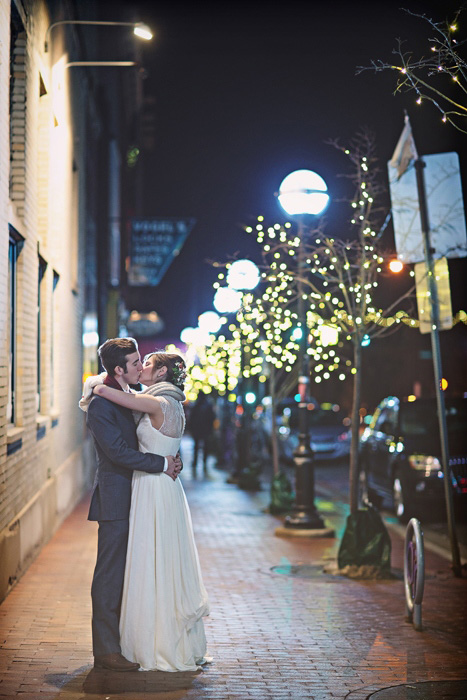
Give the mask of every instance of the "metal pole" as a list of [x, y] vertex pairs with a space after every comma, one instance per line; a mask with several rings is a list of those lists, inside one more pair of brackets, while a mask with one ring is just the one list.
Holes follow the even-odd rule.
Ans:
[[50, 25], [46, 32], [44, 44], [44, 52], [47, 53], [48, 51], [48, 47], [49, 37], [52, 29], [60, 25], [70, 24], [91, 25], [97, 25], [120, 26], [131, 26], [135, 27], [137, 23], [131, 22], [105, 21], [83, 20], [61, 20]]
[[76, 67], [126, 67], [137, 66], [136, 62], [132, 61], [72, 61], [74, 62], [69, 62], [64, 66], [65, 68]]
[[417, 157], [415, 164], [421, 225], [428, 279], [428, 285], [430, 296], [431, 320], [431, 341], [438, 415], [441, 447], [442, 466], [444, 477], [444, 489], [447, 515], [448, 531], [451, 545], [452, 563], [454, 574], [458, 577], [462, 576], [460, 556], [454, 519], [451, 479], [451, 473], [449, 463], [449, 452], [444, 393], [441, 388], [442, 372], [442, 366], [439, 339], [439, 304], [437, 287], [434, 275], [433, 251], [431, 247], [429, 224], [427, 204], [423, 170], [425, 166], [424, 161]]
[[300, 395], [299, 410], [299, 444], [294, 454], [295, 476], [295, 501], [292, 508], [292, 513], [286, 517], [284, 525], [288, 528], [316, 530], [325, 528], [324, 523], [317, 511], [314, 502], [314, 476], [313, 453], [310, 446], [310, 437], [308, 410], [309, 396], [309, 372], [307, 314], [304, 297], [303, 277], [305, 269], [305, 248], [304, 243], [305, 229], [302, 216], [298, 221], [300, 243], [298, 253], [298, 317], [301, 325], [302, 335], [300, 341], [300, 373], [298, 385], [298, 391]]

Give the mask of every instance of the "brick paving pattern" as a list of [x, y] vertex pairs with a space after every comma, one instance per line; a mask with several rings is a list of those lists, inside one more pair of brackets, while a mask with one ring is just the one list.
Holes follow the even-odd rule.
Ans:
[[[268, 494], [248, 494], [225, 482], [225, 474], [211, 469], [212, 479], [193, 481], [187, 473], [184, 482], [191, 508], [205, 583], [211, 597], [212, 613], [205, 623], [212, 663], [199, 673], [142, 672], [123, 674], [92, 670], [90, 586], [96, 547], [96, 525], [86, 521], [87, 502], [81, 502], [0, 607], [0, 698], [90, 700], [152, 698], [160, 700], [300, 699], [331, 700], [335, 698], [362, 700], [378, 690], [411, 682], [466, 680], [466, 579], [454, 579], [446, 560], [426, 551], [427, 569], [423, 607], [423, 633], [404, 622], [401, 538], [393, 533], [393, 580], [362, 582], [322, 573], [322, 567], [336, 556], [338, 539], [280, 539], [273, 534], [280, 520], [261, 511]], [[286, 567], [304, 564], [310, 577], [292, 577], [271, 571], [274, 566]], [[342, 532], [344, 514], [328, 506], [327, 521]]]

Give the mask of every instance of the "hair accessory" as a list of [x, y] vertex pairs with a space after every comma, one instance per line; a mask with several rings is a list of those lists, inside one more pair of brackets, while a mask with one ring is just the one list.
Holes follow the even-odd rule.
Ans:
[[187, 375], [186, 371], [186, 367], [182, 361], [179, 361], [174, 363], [172, 370], [173, 378], [173, 383], [177, 386], [183, 385]]

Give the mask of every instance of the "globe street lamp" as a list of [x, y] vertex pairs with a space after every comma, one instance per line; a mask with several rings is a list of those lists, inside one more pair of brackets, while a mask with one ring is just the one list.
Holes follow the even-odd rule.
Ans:
[[252, 290], [258, 285], [260, 278], [260, 274], [259, 269], [255, 263], [246, 259], [241, 259], [234, 262], [229, 268], [227, 275], [227, 283], [230, 288], [243, 291]]
[[298, 383], [299, 405], [299, 443], [294, 453], [295, 477], [295, 500], [291, 514], [286, 517], [283, 531], [276, 534], [290, 534], [295, 530], [305, 530], [314, 531], [318, 534], [332, 534], [326, 528], [314, 505], [314, 478], [313, 455], [310, 445], [308, 406], [310, 402], [309, 387], [309, 369], [307, 311], [305, 300], [303, 279], [306, 271], [305, 244], [306, 229], [303, 218], [308, 215], [319, 216], [326, 208], [330, 199], [325, 181], [315, 172], [307, 170], [298, 170], [289, 174], [280, 185], [278, 199], [285, 212], [290, 216], [296, 217], [298, 225], [298, 235], [300, 242], [298, 250], [298, 280], [297, 284], [298, 302], [298, 322], [302, 333], [297, 335], [300, 348], [300, 371]]
[[229, 287], [218, 287], [214, 296], [213, 305], [219, 313], [236, 313], [241, 308], [242, 302], [242, 296], [241, 292]]
[[214, 311], [206, 311], [199, 315], [198, 320], [198, 324], [199, 328], [213, 334], [217, 333], [220, 329], [223, 324], [223, 319]]

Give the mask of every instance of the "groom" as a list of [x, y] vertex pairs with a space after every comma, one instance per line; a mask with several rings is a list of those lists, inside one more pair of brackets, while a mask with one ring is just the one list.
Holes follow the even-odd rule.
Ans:
[[[93, 436], [97, 455], [97, 471], [91, 501], [88, 519], [99, 523], [97, 560], [91, 589], [92, 603], [92, 626], [94, 667], [118, 671], [137, 671], [140, 664], [130, 662], [121, 654], [119, 628], [119, 619], [125, 567], [128, 535], [132, 475], [134, 470], [155, 473], [164, 472], [175, 480], [181, 469], [180, 457], [164, 457], [153, 454], [139, 452], [135, 425], [132, 412], [99, 396], [93, 396], [87, 410], [87, 424]], [[108, 339], [97, 351], [107, 374], [104, 383], [114, 388], [129, 392], [129, 385], [138, 383], [142, 365], [136, 341], [131, 338]]]

